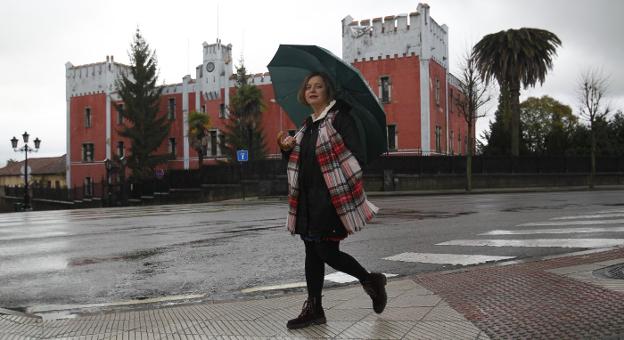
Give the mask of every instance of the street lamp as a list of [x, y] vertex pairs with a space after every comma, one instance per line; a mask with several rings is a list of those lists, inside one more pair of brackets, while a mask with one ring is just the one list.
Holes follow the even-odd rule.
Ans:
[[24, 176], [25, 188], [23, 208], [25, 210], [31, 210], [30, 200], [29, 189], [28, 177], [30, 173], [28, 166], [28, 152], [38, 152], [40, 145], [41, 141], [38, 137], [34, 141], [35, 148], [34, 149], [28, 145], [29, 138], [29, 134], [26, 132], [22, 135], [24, 144], [25, 145], [18, 149], [18, 140], [15, 136], [10, 141], [13, 148], [15, 152], [25, 152]]
[[109, 206], [111, 205], [111, 198], [112, 194], [111, 189], [111, 176], [112, 162], [110, 159], [106, 158], [104, 162], [105, 167], [106, 171], [106, 201]]

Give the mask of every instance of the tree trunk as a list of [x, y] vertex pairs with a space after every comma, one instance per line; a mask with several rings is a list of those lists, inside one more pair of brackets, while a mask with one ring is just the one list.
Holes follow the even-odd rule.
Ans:
[[520, 128], [520, 106], [519, 102], [520, 90], [520, 86], [519, 82], [514, 82], [511, 86], [510, 91], [511, 121], [511, 154], [514, 158], [519, 156]]
[[467, 139], [468, 139], [467, 151], [466, 156], [467, 156], [466, 161], [466, 191], [469, 192], [472, 190], [472, 148], [473, 150], [472, 141], [472, 135], [471, 126], [469, 126]]
[[595, 136], [594, 125], [592, 121], [590, 129], [591, 143], [591, 156], [590, 154], [591, 162], [590, 170], [589, 183], [589, 188], [592, 189], [594, 188], [594, 183], [596, 171], [596, 140]]
[[202, 169], [204, 165], [203, 163], [204, 157], [203, 150], [199, 150], [198, 156], [199, 164], [198, 169]]

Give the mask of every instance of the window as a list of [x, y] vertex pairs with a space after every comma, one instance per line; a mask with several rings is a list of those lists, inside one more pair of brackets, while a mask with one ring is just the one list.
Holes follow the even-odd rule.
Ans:
[[449, 149], [450, 155], [453, 155], [454, 153], [453, 143], [454, 137], [454, 132], [452, 131], [450, 131], [450, 142]]
[[387, 134], [388, 142], [387, 140], [388, 150], [396, 150], [396, 125], [388, 125], [387, 128]]
[[82, 161], [85, 162], [93, 162], [94, 156], [94, 144], [90, 143], [84, 143], [86, 144], [82, 144]]
[[458, 145], [458, 152], [461, 156], [462, 153], [461, 142], [462, 142], [461, 131], [459, 131], [458, 134], [457, 147]]
[[382, 103], [389, 103], [390, 101], [391, 89], [391, 84], [389, 76], [385, 76], [380, 78], [380, 98]]
[[171, 157], [175, 158], [176, 156], [176, 142], [175, 138], [169, 138], [169, 146], [168, 151], [171, 156]]
[[206, 107], [207, 106], [203, 105], [201, 107], [201, 112], [204, 113], [206, 112]]
[[436, 126], [435, 129], [435, 150], [437, 153], [441, 153], [441, 128], [440, 126]]
[[121, 104], [117, 106], [117, 114], [116, 123], [119, 125], [123, 124], [123, 110], [124, 108], [123, 104]]
[[168, 104], [167, 115], [169, 120], [175, 120], [175, 98], [169, 98], [168, 100]]
[[123, 141], [119, 141], [118, 143], [117, 141], [117, 154], [120, 158], [124, 156], [125, 154], [124, 142]]
[[219, 113], [219, 118], [225, 118], [225, 104], [223, 103], [220, 104]]
[[48, 189], [52, 188], [52, 182], [51, 181], [47, 181], [47, 187]]
[[436, 77], [435, 84], [435, 101], [436, 105], [440, 106], [440, 82], [439, 78]]
[[93, 193], [93, 182], [91, 177], [85, 177], [84, 180], [84, 185], [83, 189], [84, 197], [92, 197]]
[[56, 180], [55, 183], [55, 187], [56, 189], [60, 189], [60, 181]]
[[85, 108], [85, 115], [84, 124], [85, 128], [91, 128], [92, 126], [92, 117], [91, 108]]
[[210, 155], [213, 156], [217, 156], [217, 154], [218, 138], [217, 140], [218, 132], [216, 131], [210, 131]]

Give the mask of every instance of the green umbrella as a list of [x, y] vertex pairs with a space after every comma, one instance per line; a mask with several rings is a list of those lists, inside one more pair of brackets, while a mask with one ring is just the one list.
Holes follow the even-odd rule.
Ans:
[[298, 102], [297, 93], [305, 77], [312, 72], [324, 72], [333, 80], [337, 93], [336, 97], [348, 103], [352, 108], [351, 114], [356, 122], [362, 144], [366, 151], [366, 164], [381, 154], [387, 152], [386, 114], [376, 97], [358, 70], [323, 48], [311, 45], [280, 45], [275, 55], [268, 66], [275, 94], [276, 100], [288, 114], [291, 119], [297, 126], [301, 126], [306, 118], [311, 114], [311, 108]]

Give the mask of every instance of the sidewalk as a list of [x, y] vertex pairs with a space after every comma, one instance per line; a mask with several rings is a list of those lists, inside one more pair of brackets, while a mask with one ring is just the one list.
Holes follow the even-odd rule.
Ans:
[[534, 339], [550, 338], [555, 339], [591, 338], [624, 339], [624, 279], [605, 279], [593, 275], [591, 271], [615, 264], [624, 263], [624, 248], [605, 251], [580, 253], [576, 255], [517, 263], [477, 266], [449, 272], [431, 273], [390, 280], [387, 287], [389, 299], [385, 312], [378, 316], [372, 310], [370, 299], [358, 285], [324, 290], [324, 302], [328, 323], [299, 330], [288, 330], [285, 326], [287, 320], [298, 315], [305, 296], [300, 293], [267, 299], [168, 306], [153, 306], [144, 310], [110, 312], [105, 314], [85, 315], [72, 319], [44, 321], [36, 318], [0, 313], [0, 339], [293, 339], [316, 338], [349, 339], [497, 339], [521, 338]]

